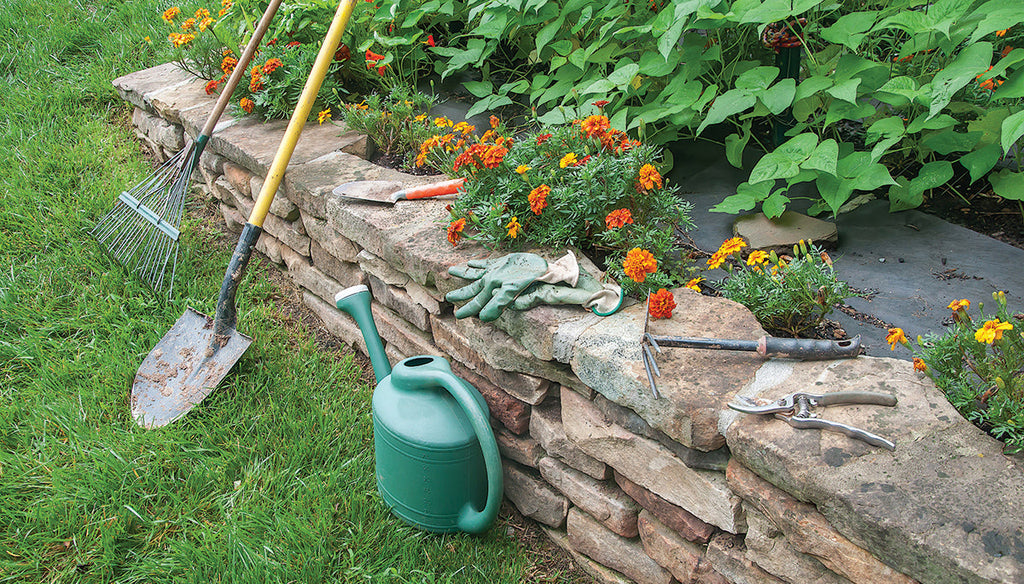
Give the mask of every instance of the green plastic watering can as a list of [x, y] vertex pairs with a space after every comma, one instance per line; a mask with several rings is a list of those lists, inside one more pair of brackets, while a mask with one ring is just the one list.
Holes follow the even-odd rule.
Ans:
[[404, 359], [392, 369], [372, 317], [370, 292], [366, 286], [358, 285], [340, 291], [335, 298], [337, 308], [353, 317], [362, 332], [378, 384], [372, 398], [377, 489], [393, 513], [411, 525], [430, 532], [444, 533], [458, 531], [477, 533], [487, 530], [496, 518], [503, 494], [503, 482], [500, 456], [489, 420], [489, 410], [479, 391], [452, 373], [449, 362], [437, 356], [417, 356]]

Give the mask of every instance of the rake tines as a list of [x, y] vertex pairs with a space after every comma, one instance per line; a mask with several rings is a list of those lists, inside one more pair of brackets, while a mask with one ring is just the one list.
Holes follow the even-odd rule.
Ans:
[[[114, 207], [90, 232], [101, 244], [110, 256], [127, 270], [137, 276], [158, 294], [164, 293], [170, 298], [178, 253], [179, 226], [192, 173], [197, 164], [204, 144], [194, 142], [161, 165], [151, 176], [128, 191], [120, 194]], [[168, 264], [170, 268], [169, 278], [167, 272]]]

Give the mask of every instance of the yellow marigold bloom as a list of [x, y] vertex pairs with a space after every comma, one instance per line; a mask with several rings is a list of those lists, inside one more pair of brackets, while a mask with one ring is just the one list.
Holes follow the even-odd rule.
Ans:
[[195, 35], [191, 33], [184, 34], [176, 33], [170, 33], [168, 37], [176, 48], [184, 46], [191, 42], [195, 37]]
[[915, 372], [926, 372], [928, 368], [925, 362], [920, 358], [915, 357], [913, 360], [913, 368]]
[[654, 257], [648, 250], [640, 248], [634, 248], [627, 253], [623, 266], [625, 274], [637, 283], [641, 283], [645, 281], [647, 274], [654, 274], [657, 270], [657, 261]]
[[908, 342], [904, 332], [901, 328], [896, 327], [888, 329], [888, 333], [885, 340], [890, 346], [891, 350], [895, 350], [896, 344], [907, 344]]
[[492, 129], [497, 129], [500, 124], [500, 121], [498, 117], [492, 114], [489, 118], [489, 123]]
[[954, 312], [956, 312], [959, 310], [967, 310], [970, 306], [970, 301], [966, 299], [961, 299], [952, 301], [947, 307]]
[[742, 237], [733, 237], [723, 242], [717, 253], [723, 256], [728, 256], [740, 251], [743, 248], [748, 246]]
[[702, 277], [697, 277], [690, 280], [685, 284], [685, 288], [693, 290], [697, 292], [701, 292], [701, 287], [698, 285], [706, 279]]
[[319, 112], [318, 113], [318, 124], [322, 125], [325, 120], [331, 119], [331, 108], [328, 108]]
[[434, 120], [434, 125], [441, 128], [446, 127], [450, 127], [454, 126], [453, 121], [445, 117], [436, 117]]
[[193, 18], [188, 18], [182, 23], [181, 30], [187, 31], [191, 30], [195, 26], [196, 20]]
[[559, 162], [559, 167], [564, 169], [568, 166], [575, 165], [578, 161], [575, 153], [570, 152], [561, 158]]
[[203, 19], [198, 22], [197, 27], [201, 32], [204, 31], [211, 25], [216, 21], [212, 18], [208, 17]]
[[768, 258], [768, 254], [762, 250], [753, 250], [749, 255], [746, 262], [747, 266], [753, 266], [763, 264], [767, 262]]
[[422, 114], [415, 116], [414, 120], [417, 122], [421, 122], [425, 120], [427, 118], [427, 114]]
[[255, 105], [253, 101], [244, 97], [239, 100], [239, 105], [244, 112], [248, 113], [252, 113]]
[[163, 12], [162, 17], [166, 22], [172, 22], [174, 18], [178, 16], [181, 12], [180, 8], [174, 6], [169, 8]]
[[194, 14], [194, 18], [197, 20], [201, 20], [204, 18], [210, 17], [210, 13], [207, 9], [203, 8], [198, 8]]
[[523, 175], [528, 171], [532, 168], [531, 167], [526, 165], [519, 165], [515, 170], [517, 174]]
[[656, 187], [660, 189], [663, 185], [662, 177], [653, 165], [649, 164], [645, 164], [640, 169], [638, 175], [638, 182], [641, 188], [648, 191], [652, 190]]
[[510, 222], [505, 226], [507, 230], [509, 237], [513, 238], [513, 239], [517, 238], [519, 232], [522, 228], [521, 224], [519, 223], [518, 218], [514, 216]]
[[975, 338], [977, 342], [991, 344], [995, 341], [1001, 339], [1003, 331], [1009, 330], [1013, 330], [1013, 325], [1007, 322], [1000, 322], [998, 318], [988, 321], [986, 321], [982, 327], [976, 331]]
[[997, 30], [995, 34], [996, 34], [997, 37], [1004, 37], [1008, 31], [1008, 29], [1003, 29], [1001, 30]]
[[465, 122], [460, 122], [454, 125], [453, 129], [460, 132], [464, 135], [467, 135], [475, 131], [475, 126], [469, 124]]
[[708, 269], [716, 269], [720, 267], [724, 262], [727, 256], [722, 254], [716, 251], [707, 261]]

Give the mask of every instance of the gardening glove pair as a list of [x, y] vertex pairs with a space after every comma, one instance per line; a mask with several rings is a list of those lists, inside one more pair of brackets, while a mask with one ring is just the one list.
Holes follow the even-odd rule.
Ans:
[[471, 260], [466, 265], [450, 267], [450, 274], [473, 282], [446, 295], [446, 300], [453, 302], [470, 300], [455, 312], [456, 319], [478, 315], [481, 321], [488, 322], [497, 319], [508, 305], [515, 310], [525, 310], [541, 304], [579, 304], [601, 316], [613, 314], [621, 307], [623, 296], [620, 288], [614, 284], [603, 284], [579, 267], [575, 255], [570, 252], [555, 262], [548, 262], [538, 255], [527, 253], [514, 253], [503, 257], [486, 260]]

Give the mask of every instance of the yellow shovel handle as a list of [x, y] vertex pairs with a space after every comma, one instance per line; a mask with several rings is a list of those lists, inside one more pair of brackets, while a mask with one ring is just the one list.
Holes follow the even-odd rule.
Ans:
[[322, 83], [333, 60], [334, 56], [354, 7], [355, 0], [342, 0], [339, 5], [304, 88], [290, 120], [283, 138], [248, 221], [257, 227], [261, 227], [283, 178], [287, 166], [313, 106]]

